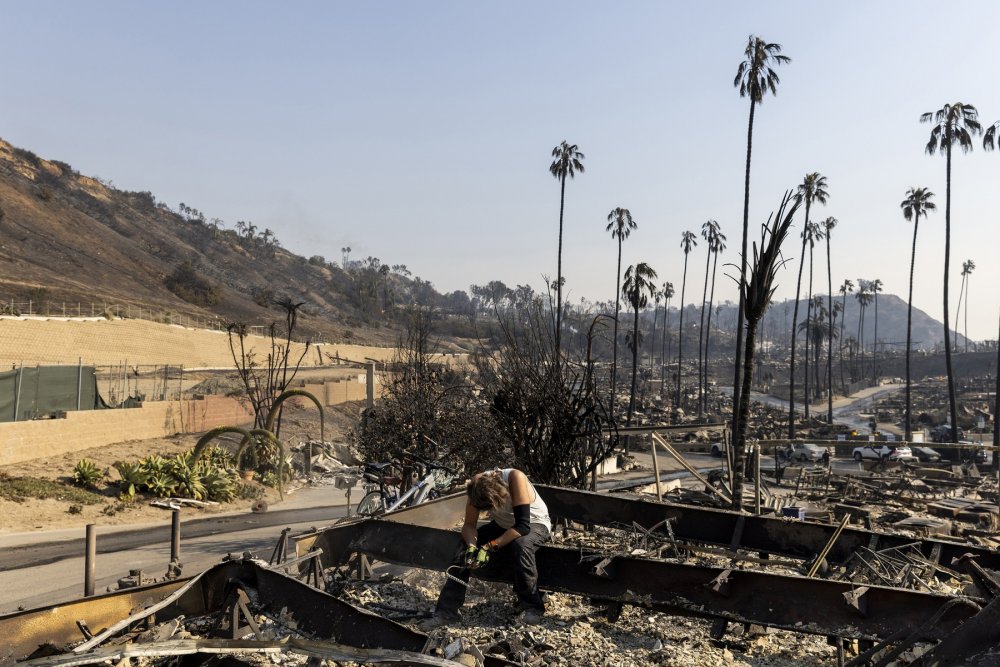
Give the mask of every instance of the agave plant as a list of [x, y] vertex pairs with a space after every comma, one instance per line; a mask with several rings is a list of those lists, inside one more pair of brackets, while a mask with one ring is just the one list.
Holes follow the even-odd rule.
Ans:
[[208, 499], [221, 502], [227, 502], [234, 499], [236, 495], [236, 487], [234, 477], [224, 469], [214, 467], [201, 477], [201, 482], [205, 490], [205, 497]]
[[152, 455], [140, 461], [140, 465], [148, 477], [155, 474], [168, 472], [168, 460], [158, 455]]
[[149, 492], [158, 497], [169, 497], [175, 495], [176, 483], [173, 477], [162, 470], [151, 475], [147, 478], [146, 487]]
[[129, 499], [133, 499], [137, 491], [142, 489], [147, 483], [148, 475], [141, 462], [130, 463], [119, 461], [113, 464], [121, 479], [118, 486], [121, 490], [121, 495]]
[[96, 487], [96, 484], [103, 478], [104, 474], [97, 466], [94, 462], [88, 459], [83, 459], [75, 465], [73, 472], [73, 480], [76, 485], [87, 487]]

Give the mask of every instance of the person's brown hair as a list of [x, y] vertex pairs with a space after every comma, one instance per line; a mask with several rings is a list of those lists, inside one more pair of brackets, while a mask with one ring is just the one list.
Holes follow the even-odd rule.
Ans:
[[509, 492], [500, 475], [492, 473], [483, 473], [467, 484], [467, 494], [470, 505], [482, 511], [502, 508], [508, 498]]

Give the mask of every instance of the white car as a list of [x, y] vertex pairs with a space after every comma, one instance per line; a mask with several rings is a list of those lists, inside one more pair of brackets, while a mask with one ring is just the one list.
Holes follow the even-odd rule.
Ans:
[[802, 462], [809, 461], [819, 461], [823, 459], [825, 455], [831, 455], [828, 449], [812, 443], [797, 443], [792, 447], [791, 457], [793, 460]]
[[909, 447], [903, 446], [893, 446], [886, 444], [870, 444], [862, 446], [855, 447], [852, 453], [854, 460], [859, 462], [864, 459], [877, 460], [886, 459], [890, 461], [895, 461], [912, 462], [918, 460], [912, 453]]

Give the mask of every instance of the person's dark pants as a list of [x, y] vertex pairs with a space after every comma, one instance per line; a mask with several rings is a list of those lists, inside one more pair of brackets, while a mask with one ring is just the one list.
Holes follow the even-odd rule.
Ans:
[[[491, 554], [490, 561], [479, 571], [491, 575], [513, 571], [514, 589], [524, 610], [533, 609], [544, 613], [544, 603], [538, 589], [538, 574], [535, 557], [536, 551], [550, 536], [549, 530], [541, 524], [531, 524], [531, 531], [526, 535], [518, 538]], [[466, 587], [448, 578], [436, 603], [435, 614], [453, 616], [465, 602]], [[468, 583], [471, 571], [463, 565], [467, 546], [463, 540], [453, 561], [453, 566], [447, 571], [453, 576]], [[477, 544], [484, 545], [507, 531], [492, 521], [477, 529]]]

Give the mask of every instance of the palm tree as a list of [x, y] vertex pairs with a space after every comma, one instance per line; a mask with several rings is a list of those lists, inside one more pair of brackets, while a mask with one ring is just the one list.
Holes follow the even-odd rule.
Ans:
[[[962, 282], [958, 301], [959, 305], [956, 311], [956, 315], [955, 332], [957, 332], [959, 325], [959, 315], [963, 308], [962, 303], [963, 293], [965, 296], [965, 304], [964, 308], [965, 316], [965, 352], [968, 352], [967, 319], [968, 303], [968, 282], [972, 272], [975, 268], [975, 261], [971, 260], [964, 261], [961, 274], [962, 278]], [[955, 345], [955, 351], [957, 351], [957, 339]]]
[[830, 330], [827, 337], [830, 342], [828, 347], [827, 364], [828, 421], [832, 426], [833, 418], [833, 402], [832, 357], [833, 341], [835, 336], [833, 328], [836, 315], [833, 304], [831, 256], [830, 251], [830, 241], [832, 230], [839, 222], [832, 216], [821, 222], [826, 242], [828, 285], [828, 310], [831, 314], [829, 321]]
[[[808, 322], [815, 304], [813, 296], [814, 245], [816, 240], [821, 240], [823, 236], [820, 226], [815, 223], [808, 223], [806, 232], [809, 237], [809, 279], [807, 297], [807, 314], [806, 321]], [[810, 345], [811, 339], [807, 335], [805, 349], [805, 384], [804, 388], [805, 404], [805, 417], [810, 418], [810, 406], [819, 388], [814, 384], [813, 392], [810, 392], [809, 370], [810, 360]], [[816, 371], [814, 367], [814, 376]]]
[[654, 302], [652, 325], [652, 329], [650, 339], [650, 364], [649, 364], [650, 378], [652, 376], [655, 358], [655, 337], [658, 314], [659, 303], [663, 297], [663, 292], [656, 290], [654, 285], [654, 290], [652, 294]]
[[874, 319], [873, 350], [872, 354], [873, 372], [873, 385], [877, 386], [879, 375], [877, 361], [877, 351], [878, 339], [877, 335], [878, 315], [878, 295], [882, 290], [883, 284], [880, 279], [876, 279], [869, 282], [869, 292], [872, 294], [874, 302]]
[[554, 159], [549, 168], [551, 174], [559, 181], [561, 190], [559, 224], [557, 264], [557, 300], [555, 342], [555, 359], [557, 365], [560, 359], [561, 337], [562, 295], [563, 278], [561, 268], [565, 191], [566, 177], [574, 178], [577, 172], [584, 173], [584, 167], [582, 161], [585, 157], [583, 153], [579, 151], [577, 145], [571, 145], [565, 140], [552, 150], [551, 154]]
[[704, 328], [705, 324], [705, 311], [708, 289], [710, 262], [712, 255], [714, 238], [719, 232], [719, 223], [714, 220], [709, 220], [702, 225], [701, 235], [705, 239], [707, 248], [706, 261], [706, 267], [699, 327], [698, 374], [698, 411], [699, 421], [703, 418], [704, 410], [704, 398], [702, 381]]
[[622, 243], [637, 226], [633, 219], [629, 210], [619, 207], [609, 213], [607, 218], [608, 222], [605, 230], [611, 232], [612, 238], [618, 241], [618, 258], [616, 274], [616, 290], [615, 313], [613, 341], [613, 364], [611, 380], [611, 404], [614, 405], [614, 399], [616, 388], [618, 340], [618, 320], [620, 312], [621, 287], [620, 283], [621, 277], [621, 265]]
[[663, 394], [665, 385], [665, 369], [669, 353], [667, 331], [668, 333], [668, 320], [670, 301], [675, 293], [672, 283], [668, 281], [664, 283], [662, 292], [665, 300], [664, 319], [664, 324], [661, 339], [661, 394]]
[[647, 263], [639, 263], [630, 267], [626, 270], [624, 282], [622, 289], [622, 295], [634, 310], [634, 321], [631, 339], [632, 343], [632, 375], [630, 397], [626, 425], [631, 427], [635, 404], [635, 397], [637, 381], [638, 353], [640, 347], [639, 320], [639, 311], [647, 306], [648, 299], [655, 291], [656, 272]]
[[776, 43], [769, 43], [754, 35], [750, 35], [744, 53], [744, 60], [739, 64], [737, 73], [734, 79], [734, 87], [738, 87], [741, 97], [750, 97], [750, 106], [748, 126], [743, 219], [742, 230], [740, 285], [740, 300], [738, 309], [734, 376], [733, 431], [737, 431], [738, 407], [740, 402], [743, 345], [745, 310], [744, 293], [747, 280], [747, 251], [750, 185], [750, 173], [754, 117], [756, 105], [763, 102], [764, 95], [768, 92], [775, 96], [779, 78], [774, 70], [776, 66], [789, 63], [792, 59], [781, 54], [782, 46]]
[[858, 289], [855, 296], [859, 304], [858, 341], [858, 347], [860, 356], [858, 378], [865, 373], [864, 366], [864, 323], [866, 311], [868, 306], [872, 300], [872, 296], [869, 291], [870, 287], [870, 281], [858, 278]]
[[681, 406], [681, 389], [683, 346], [684, 303], [686, 288], [686, 276], [688, 261], [688, 257], [693, 248], [697, 245], [696, 237], [694, 233], [689, 231], [682, 232], [682, 240], [681, 244], [684, 254], [684, 264], [679, 321], [678, 338], [678, 366], [676, 390], [675, 413], [675, 418], [677, 415], [677, 411]]
[[781, 247], [785, 240], [800, 202], [799, 198], [793, 198], [790, 192], [786, 192], [776, 213], [772, 214], [762, 229], [760, 246], [754, 245], [754, 256], [749, 265], [749, 273], [741, 291], [746, 307], [747, 332], [743, 362], [742, 387], [739, 406], [734, 406], [734, 412], [738, 414], [733, 420], [740, 428], [733, 434], [732, 461], [733, 478], [732, 499], [734, 509], [741, 510], [743, 502], [744, 454], [746, 450], [746, 441], [755, 348], [755, 339], [758, 325], [769, 307], [776, 287], [774, 280], [778, 271], [783, 265]]
[[949, 396], [950, 419], [952, 442], [958, 443], [957, 420], [957, 409], [951, 353], [951, 337], [949, 329], [949, 304], [948, 299], [950, 266], [951, 190], [952, 148], [957, 145], [964, 153], [972, 150], [972, 135], [981, 133], [982, 129], [978, 121], [978, 113], [974, 106], [958, 102], [953, 104], [947, 104], [935, 112], [927, 112], [920, 117], [920, 121], [932, 123], [933, 127], [925, 149], [928, 154], [943, 153], [946, 158], [945, 252], [943, 296], [944, 316], [943, 321]]
[[705, 354], [704, 377], [703, 384], [705, 389], [706, 399], [706, 410], [707, 407], [708, 356], [709, 344], [711, 329], [712, 306], [714, 299], [714, 292], [716, 277], [716, 272], [718, 255], [726, 249], [725, 242], [727, 239], [725, 235], [718, 231], [711, 242], [713, 254], [712, 273], [712, 284], [710, 290], [705, 335]]
[[905, 440], [909, 442], [912, 438], [911, 405], [911, 370], [912, 302], [916, 244], [920, 216], [926, 217], [929, 212], [936, 209], [935, 205], [930, 199], [935, 195], [926, 188], [910, 188], [900, 205], [903, 211], [904, 218], [908, 221], [913, 221], [914, 226], [911, 256], [911, 266], [909, 284], [907, 328], [906, 355], [906, 383]]
[[[788, 438], [793, 440], [795, 436], [794, 417], [795, 361], [796, 339], [796, 329], [798, 321], [798, 311], [801, 292], [801, 284], [802, 272], [805, 261], [806, 245], [810, 240], [810, 227], [809, 216], [811, 205], [814, 200], [825, 205], [828, 196], [825, 177], [816, 172], [812, 172], [805, 176], [802, 184], [797, 187], [796, 196], [799, 202], [805, 202], [805, 222], [802, 234], [802, 253], [798, 275], [796, 296], [793, 312], [789, 390], [789, 427]], [[805, 409], [808, 418], [808, 397], [807, 395]]]
[[[843, 344], [844, 339], [844, 323], [846, 319], [846, 302], [847, 294], [853, 292], [854, 288], [853, 282], [849, 279], [845, 279], [839, 290], [842, 295], [842, 311], [844, 315], [841, 319], [840, 340]], [[840, 345], [840, 364], [841, 386], [846, 395], [846, 387], [843, 370], [843, 345]]]

